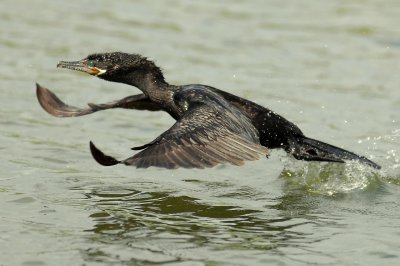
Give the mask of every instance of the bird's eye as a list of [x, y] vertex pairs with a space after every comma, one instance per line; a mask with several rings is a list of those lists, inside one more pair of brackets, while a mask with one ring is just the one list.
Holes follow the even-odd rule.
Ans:
[[87, 62], [87, 66], [89, 67], [93, 67], [94, 65], [94, 61], [90, 60]]

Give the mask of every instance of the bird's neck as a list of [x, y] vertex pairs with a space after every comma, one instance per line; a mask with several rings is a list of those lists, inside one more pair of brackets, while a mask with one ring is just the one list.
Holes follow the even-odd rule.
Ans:
[[140, 90], [146, 95], [153, 101], [158, 103], [162, 103], [167, 101], [170, 96], [171, 98], [173, 88], [174, 86], [169, 85], [164, 79], [162, 75], [150, 73], [141, 73], [135, 72], [128, 75], [122, 82], [136, 87]]

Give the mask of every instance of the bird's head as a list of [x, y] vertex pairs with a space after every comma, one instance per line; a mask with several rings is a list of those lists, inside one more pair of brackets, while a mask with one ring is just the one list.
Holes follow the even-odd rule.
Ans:
[[119, 52], [113, 52], [111, 53], [100, 53], [92, 54], [81, 60], [77, 61], [60, 61], [56, 67], [70, 69], [84, 72], [97, 77], [110, 81], [127, 83], [131, 80], [133, 74], [136, 78], [145, 77], [149, 75], [163, 82], [164, 80], [161, 70], [153, 62], [142, 56], [137, 54], [131, 54]]

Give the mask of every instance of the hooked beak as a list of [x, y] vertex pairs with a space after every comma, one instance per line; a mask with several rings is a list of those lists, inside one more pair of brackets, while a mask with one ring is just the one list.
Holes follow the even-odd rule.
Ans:
[[93, 66], [88, 66], [87, 61], [88, 60], [82, 60], [80, 61], [73, 61], [69, 62], [65, 61], [60, 61], [57, 65], [58, 68], [63, 68], [75, 70], [87, 73], [91, 75], [96, 76], [103, 74], [107, 71]]

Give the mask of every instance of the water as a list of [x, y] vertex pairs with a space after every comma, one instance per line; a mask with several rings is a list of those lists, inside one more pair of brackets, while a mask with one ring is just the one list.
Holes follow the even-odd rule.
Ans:
[[[0, 203], [0, 265], [241, 265], [397, 265], [400, 260], [400, 201], [399, 112], [400, 22], [398, 1], [220, 1], [42, 1], [4, 1], [0, 1], [0, 49], [2, 57], [0, 68]], [[88, 102], [102, 103], [139, 92], [132, 87], [106, 82], [83, 74], [55, 68], [58, 60], [76, 60], [94, 52], [118, 50], [143, 54], [154, 60], [162, 67], [169, 82], [175, 84], [202, 83], [214, 86], [253, 100], [272, 109], [297, 124], [307, 135], [363, 154], [382, 165], [382, 170], [375, 171], [355, 163], [344, 165], [299, 162], [289, 158], [281, 151], [273, 151], [270, 159], [251, 162], [242, 167], [222, 166], [207, 170], [168, 170], [156, 169], [138, 170], [124, 166], [105, 168], [95, 163], [87, 149], [91, 139], [102, 149], [121, 159], [131, 155], [129, 148], [147, 143], [174, 123], [166, 114], [124, 110], [110, 110], [79, 118], [59, 119], [47, 115], [36, 102], [34, 82], [38, 82], [54, 91], [67, 102], [81, 107]]]

